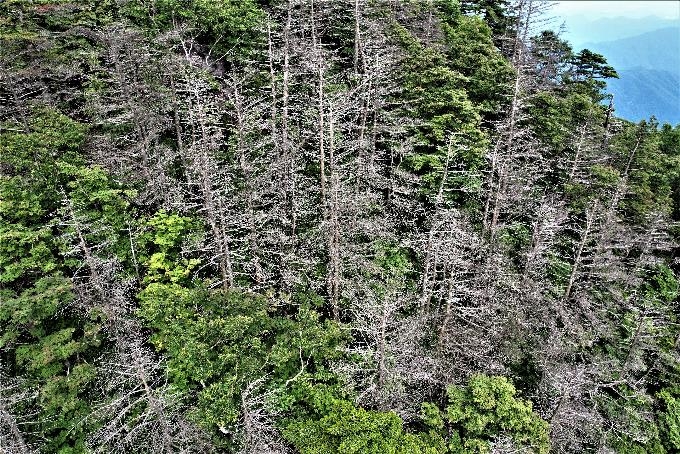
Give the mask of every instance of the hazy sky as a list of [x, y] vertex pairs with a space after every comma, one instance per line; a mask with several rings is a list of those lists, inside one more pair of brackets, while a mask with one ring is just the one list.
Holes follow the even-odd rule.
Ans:
[[559, 1], [557, 5], [551, 10], [552, 14], [559, 16], [575, 15], [584, 14], [592, 18], [603, 17], [634, 17], [657, 16], [670, 19], [673, 18], [680, 20], [680, 0], [656, 0], [634, 1], [587, 1], [571, 0], [569, 1]]

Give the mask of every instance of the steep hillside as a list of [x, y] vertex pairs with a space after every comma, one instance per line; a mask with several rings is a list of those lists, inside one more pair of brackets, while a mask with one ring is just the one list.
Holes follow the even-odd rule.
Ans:
[[568, 454], [597, 453], [672, 454], [680, 451], [680, 264], [672, 258], [680, 248], [680, 128], [619, 119], [604, 105], [606, 81], [616, 73], [600, 54], [575, 52], [552, 31], [529, 36], [546, 2], [527, 0], [79, 0], [0, 0], [0, 453], [5, 454]]

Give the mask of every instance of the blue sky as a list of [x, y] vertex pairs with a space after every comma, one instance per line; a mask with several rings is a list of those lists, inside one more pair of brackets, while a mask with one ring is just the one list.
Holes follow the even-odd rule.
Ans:
[[582, 1], [572, 0], [570, 1], [561, 1], [551, 10], [552, 14], [559, 16], [585, 15], [591, 18], [608, 17], [630, 17], [632, 18], [650, 16], [657, 16], [670, 19], [674, 18], [680, 20], [680, 0], [658, 0], [654, 1], [650, 0], [640, 1]]

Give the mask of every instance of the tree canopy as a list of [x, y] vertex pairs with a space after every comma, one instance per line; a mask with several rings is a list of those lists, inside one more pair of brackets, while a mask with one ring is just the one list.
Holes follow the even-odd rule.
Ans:
[[5, 1], [0, 3], [0, 451], [15, 453], [463, 454], [482, 453], [671, 453], [680, 450], [679, 317], [680, 125], [660, 124], [653, 118], [635, 124], [619, 118], [606, 81], [619, 76], [605, 57], [586, 49], [577, 51], [556, 32], [538, 30], [545, 3], [536, 1], [250, 0]]

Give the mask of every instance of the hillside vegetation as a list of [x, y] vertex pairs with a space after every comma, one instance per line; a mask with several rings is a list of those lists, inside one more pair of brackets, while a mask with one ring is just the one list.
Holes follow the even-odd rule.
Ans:
[[606, 81], [617, 77], [616, 69], [595, 51], [574, 51], [554, 33], [535, 29], [546, 5], [532, 0], [84, 0], [80, 1], [4, 0], [0, 10], [0, 453], [151, 453], [432, 454], [449, 453], [671, 453], [680, 451], [680, 248], [680, 126], [617, 119], [606, 95]]

